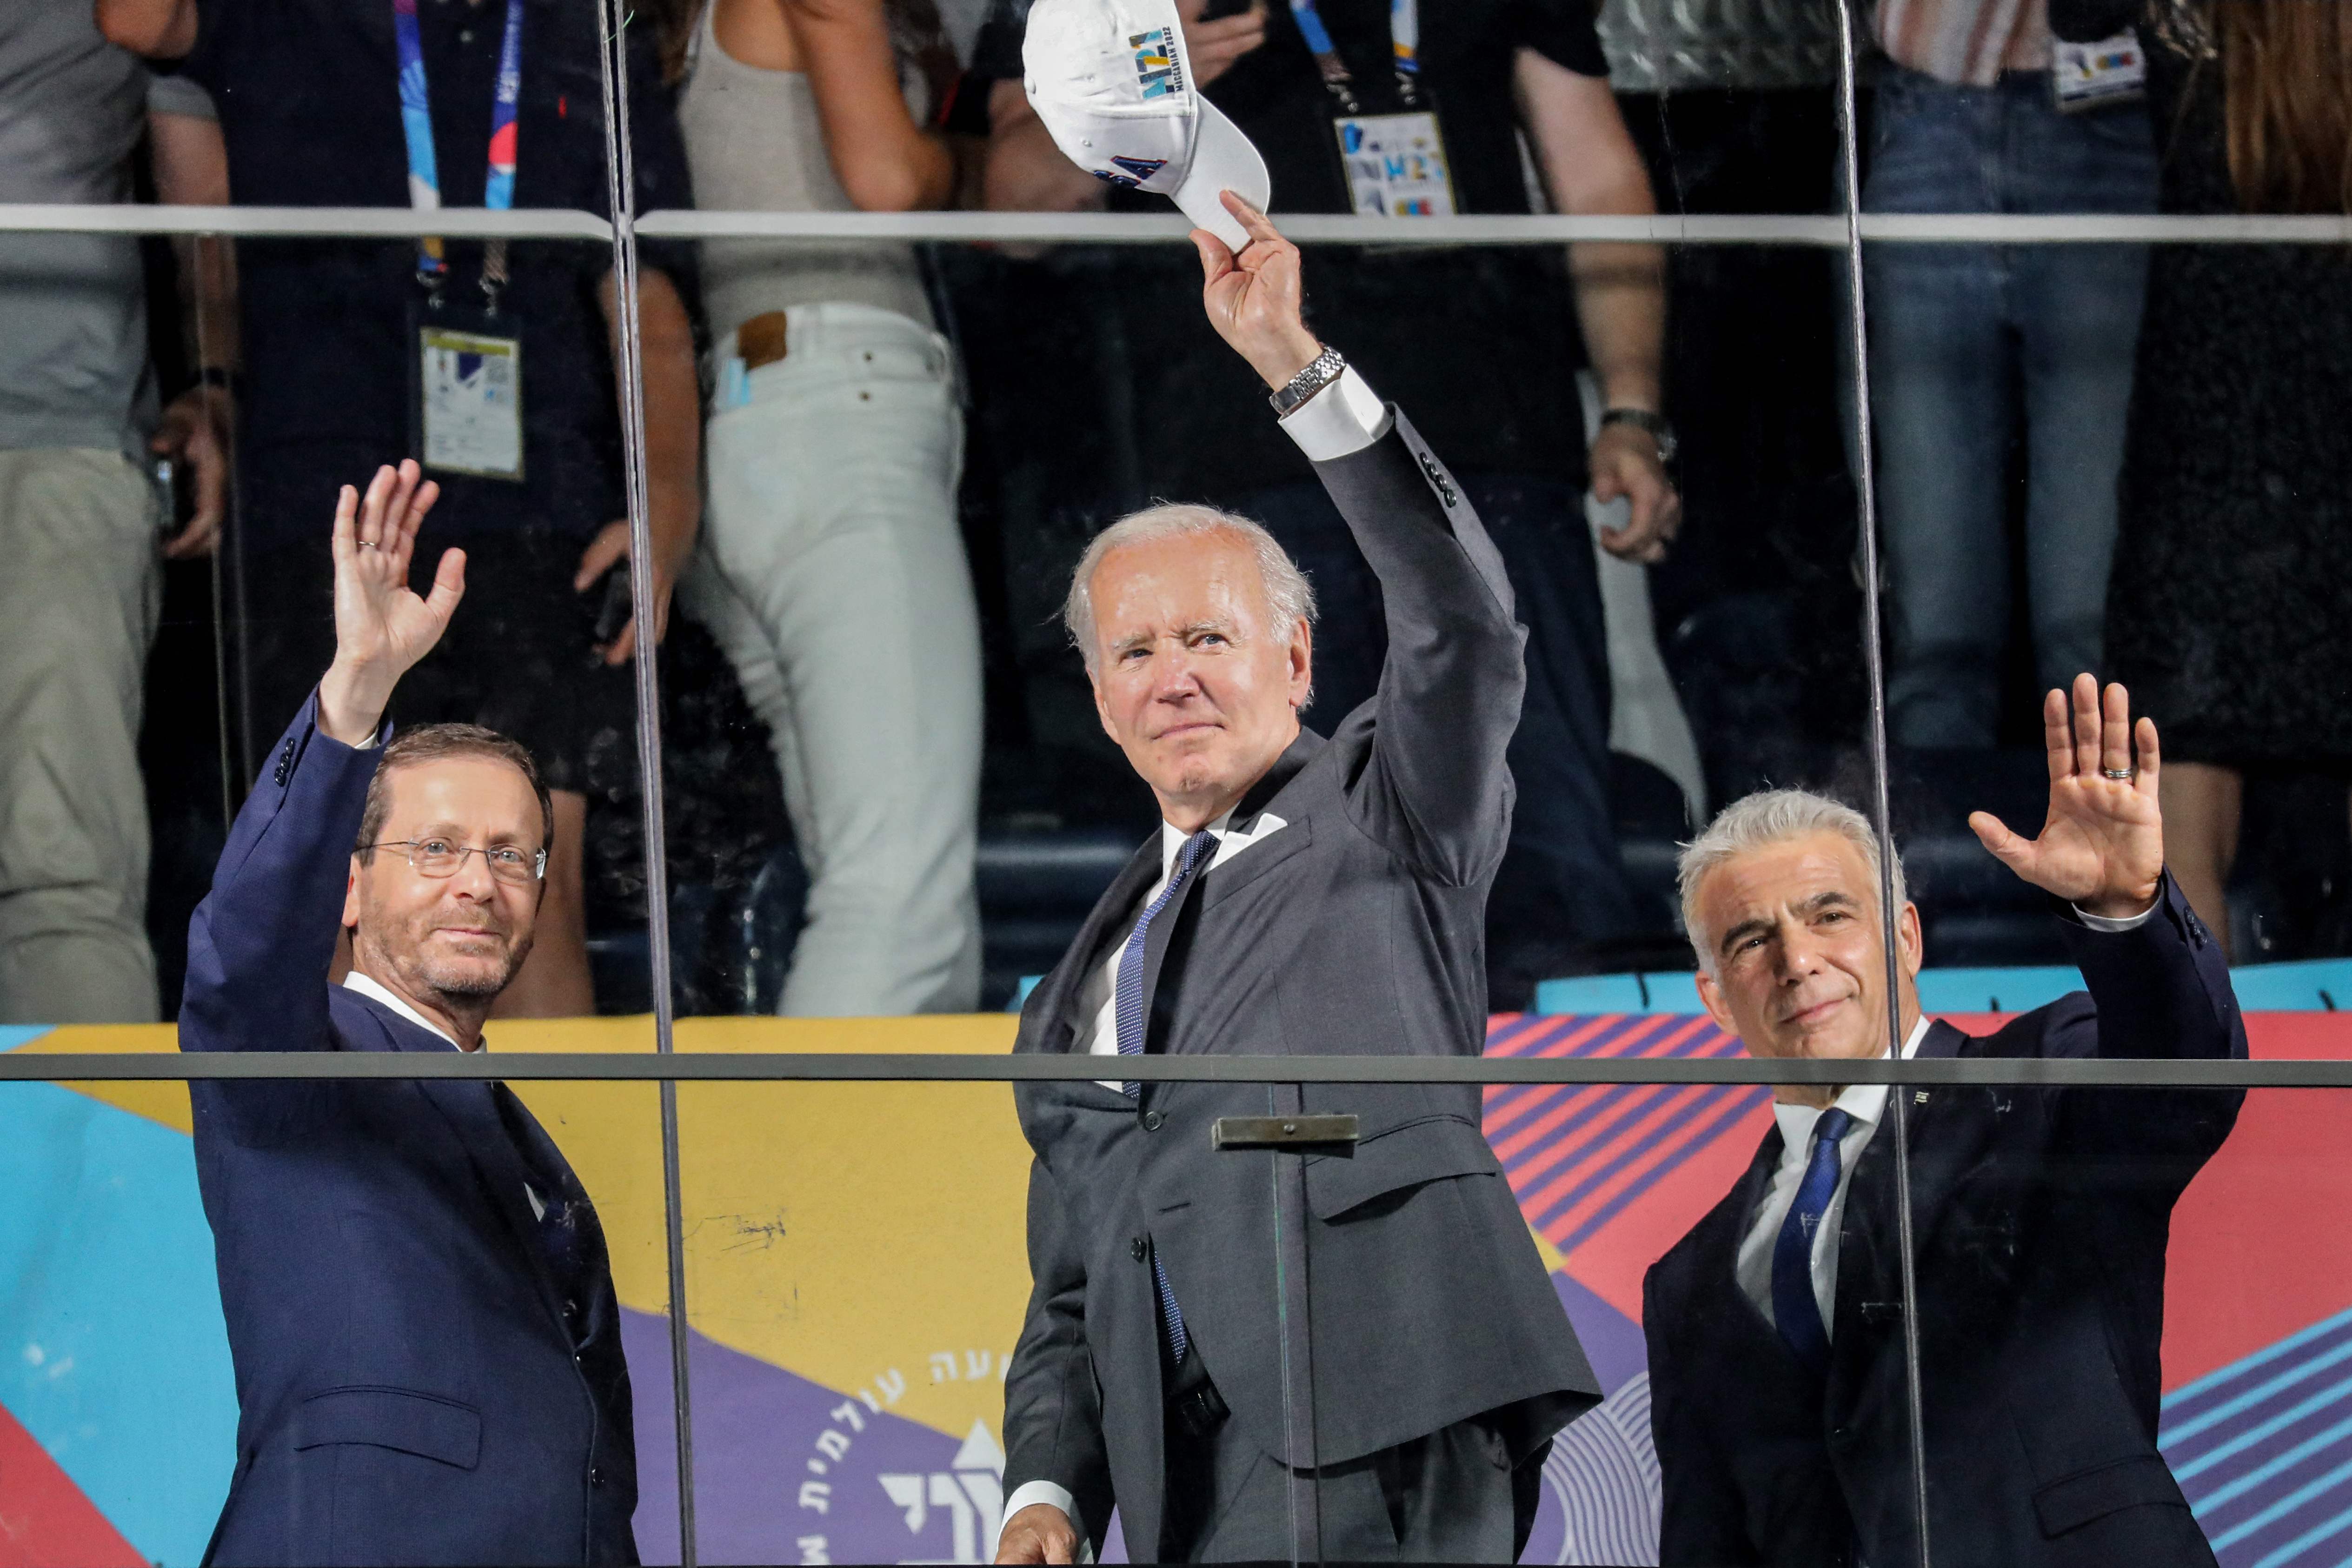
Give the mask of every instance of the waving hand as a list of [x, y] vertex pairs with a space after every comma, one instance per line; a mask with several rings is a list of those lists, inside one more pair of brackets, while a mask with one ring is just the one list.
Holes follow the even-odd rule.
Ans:
[[2077, 676], [2071, 697], [2053, 689], [2044, 700], [2045, 739], [2051, 784], [2048, 813], [2039, 837], [2028, 841], [1988, 813], [1975, 812], [1968, 820], [1987, 848], [2021, 878], [2091, 913], [2120, 919], [2148, 910], [2157, 898], [2164, 860], [2158, 785], [2160, 762], [2156, 725], [2145, 716], [2132, 724], [2126, 689], [2111, 683], [2102, 695], [2091, 674]]
[[429, 595], [419, 596], [408, 584], [417, 529], [439, 495], [437, 483], [423, 481], [415, 461], [404, 460], [398, 468], [381, 467], [362, 497], [348, 484], [340, 492], [332, 532], [337, 656], [320, 689], [321, 726], [328, 734], [349, 744], [364, 745], [374, 734], [395, 683], [440, 639], [464, 592], [464, 552], [455, 549], [443, 552]]

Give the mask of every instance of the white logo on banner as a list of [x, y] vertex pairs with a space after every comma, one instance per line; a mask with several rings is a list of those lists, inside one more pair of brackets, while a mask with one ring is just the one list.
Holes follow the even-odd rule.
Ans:
[[902, 1511], [909, 1532], [920, 1535], [935, 1510], [945, 1510], [951, 1522], [953, 1556], [944, 1558], [906, 1558], [901, 1563], [983, 1563], [982, 1551], [993, 1542], [1002, 1520], [1004, 1455], [982, 1422], [977, 1422], [951, 1461], [952, 1471], [923, 1474], [883, 1474], [877, 1478], [894, 1505]]

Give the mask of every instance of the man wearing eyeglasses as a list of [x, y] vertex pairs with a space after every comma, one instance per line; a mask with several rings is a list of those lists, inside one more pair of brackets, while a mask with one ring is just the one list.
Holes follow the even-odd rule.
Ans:
[[[205, 1561], [214, 1563], [633, 1563], [635, 1486], [630, 1390], [604, 1241], [593, 1206], [556, 1146], [505, 1084], [482, 1079], [192, 1081], [195, 1149], [241, 1405], [235, 1475]], [[426, 725], [389, 740], [383, 715], [397, 681], [439, 641], [464, 591], [464, 552], [445, 552], [427, 595], [407, 585], [416, 531], [438, 491], [411, 462], [378, 471], [364, 498], [344, 486], [332, 528], [336, 657], [243, 809], [193, 926], [180, 1039], [184, 1051], [437, 1052], [481, 1049], [484, 1020], [530, 951], [542, 893], [551, 814], [529, 752], [503, 735], [470, 725]], [[340, 987], [328, 984], [340, 922], [352, 935], [352, 969]]]

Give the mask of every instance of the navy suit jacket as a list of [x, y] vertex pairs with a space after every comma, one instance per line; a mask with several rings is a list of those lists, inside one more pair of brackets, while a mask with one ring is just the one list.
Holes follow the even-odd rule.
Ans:
[[[214, 1081], [192, 1082], [194, 1149], [203, 1199], [212, 1228], [240, 1407], [236, 1476], [205, 1561], [227, 1564], [634, 1563], [635, 1468], [629, 1389], [610, 1276], [585, 1192], [530, 1122], [543, 1198], [574, 1205], [593, 1243], [583, 1266], [566, 1270], [538, 1246], [524, 1157], [486, 1081]], [[356, 751], [319, 731], [313, 696], [237, 818], [208, 897], [194, 915], [180, 1039], [183, 1050], [447, 1051], [450, 1043], [357, 993], [327, 984], [351, 853], [381, 747]]]
[[[2240, 1090], [1942, 1087], [1906, 1093], [1931, 1547], [1938, 1568], [2210, 1568], [2214, 1559], [2157, 1446], [2166, 1251], [2173, 1204], [2233, 1127]], [[1664, 1479], [1660, 1561], [1665, 1564], [1895, 1565], [1916, 1561], [1892, 1132], [1882, 1128], [1857, 1161], [1843, 1215], [1831, 1363], [1825, 1382], [1811, 1378], [1734, 1281], [1735, 1256], [1783, 1152], [1776, 1128], [1735, 1190], [1649, 1271], [1644, 1305], [1656, 1444]], [[2069, 920], [2068, 942], [2089, 986], [1980, 1038], [1933, 1023], [1918, 1057], [2244, 1058], [2247, 1040], [2220, 949], [2167, 875], [2154, 918], [2128, 932], [2098, 933]]]

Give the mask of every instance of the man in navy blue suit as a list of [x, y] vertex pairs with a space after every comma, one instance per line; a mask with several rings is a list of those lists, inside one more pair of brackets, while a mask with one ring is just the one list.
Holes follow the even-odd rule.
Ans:
[[[2173, 1204], [2232, 1128], [2242, 1095], [2231, 1090], [1942, 1087], [1897, 1090], [1906, 1120], [1929, 1541], [1936, 1562], [1978, 1568], [2210, 1568], [2214, 1557], [2157, 1447], [2166, 1245]], [[1921, 1561], [1906, 1363], [1895, 1158], [1887, 1086], [1790, 1086], [1776, 1090], [1775, 1123], [1737, 1188], [1649, 1271], [1644, 1305], [1656, 1445], [1663, 1470], [1662, 1563], [1895, 1568]], [[1903, 1054], [1955, 1058], [2244, 1058], [2247, 1040], [2220, 948], [2164, 869], [2156, 726], [2130, 721], [2126, 693], [2084, 675], [2043, 705], [2051, 798], [2041, 835], [2030, 841], [1981, 811], [1969, 821], [1989, 851], [2053, 898], [2087, 987], [1981, 1038], [1921, 1016], [1915, 982], [1922, 956], [1919, 918], [1892, 871]], [[1683, 903], [1707, 1012], [1758, 1058], [1872, 1058], [1888, 1055], [1889, 1016], [1878, 843], [1859, 813], [1814, 795], [1778, 790], [1735, 803], [1685, 852]]]
[[[604, 1238], [593, 1207], [557, 1148], [505, 1084], [484, 1080], [194, 1082], [198, 1178], [212, 1229], [240, 1405], [236, 1471], [207, 1563], [633, 1563], [635, 1488], [630, 1390]], [[193, 929], [180, 1037], [183, 1050], [449, 1051], [480, 1049], [483, 1020], [530, 950], [549, 841], [548, 795], [521, 746], [473, 725], [431, 725], [389, 740], [383, 715], [397, 680], [438, 641], [465, 589], [463, 552], [445, 552], [426, 595], [408, 585], [416, 530], [438, 494], [411, 462], [379, 471], [363, 499], [345, 486], [333, 521], [336, 657], [240, 815]], [[352, 969], [341, 987], [328, 984], [340, 921], [352, 934]]]

